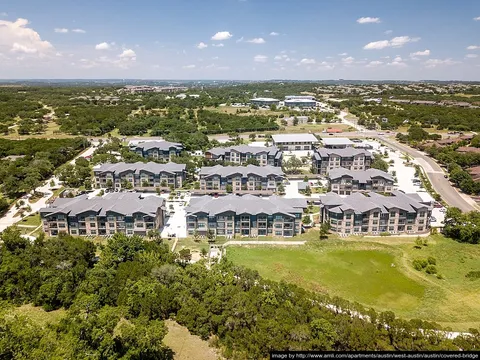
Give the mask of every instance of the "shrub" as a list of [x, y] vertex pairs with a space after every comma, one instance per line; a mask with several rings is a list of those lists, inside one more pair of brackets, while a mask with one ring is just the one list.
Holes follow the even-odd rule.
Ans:
[[468, 272], [465, 276], [467, 278], [471, 280], [473, 280], [480, 279], [480, 271], [472, 271]]
[[429, 265], [436, 265], [436, 259], [433, 257], [428, 257], [428, 259], [427, 260]]
[[380, 233], [380, 236], [391, 236], [391, 233], [387, 232], [384, 232]]
[[437, 279], [441, 279], [440, 280], [444, 279], [444, 276], [440, 274], [436, 274]]
[[427, 274], [435, 274], [437, 273], [437, 269], [435, 265], [428, 265], [425, 270]]
[[415, 259], [413, 262], [413, 266], [417, 271], [421, 271], [427, 266], [427, 262], [425, 260], [421, 259]]

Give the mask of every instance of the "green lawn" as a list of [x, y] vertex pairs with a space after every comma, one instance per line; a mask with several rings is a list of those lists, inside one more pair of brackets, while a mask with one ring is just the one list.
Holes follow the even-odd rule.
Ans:
[[21, 225], [38, 226], [41, 224], [41, 221], [39, 213], [37, 211], [37, 213], [30, 215], [21, 220], [17, 222], [17, 225]]
[[31, 304], [26, 304], [21, 306], [14, 308], [14, 312], [20, 315], [23, 315], [27, 317], [35, 323], [41, 326], [45, 326], [49, 323], [58, 323], [65, 315], [67, 310], [61, 309], [56, 310], [47, 312], [40, 307], [36, 307]]
[[[467, 271], [480, 270], [480, 247], [457, 243], [439, 236], [430, 237], [429, 245], [419, 250], [413, 247], [414, 238], [385, 238], [345, 240], [330, 240], [295, 248], [277, 247], [232, 247], [227, 249], [227, 257], [233, 261], [259, 271], [261, 275], [274, 280], [285, 280], [314, 291], [324, 292], [332, 296], [338, 296], [381, 311], [390, 310], [405, 318], [419, 318], [439, 323], [457, 330], [466, 330], [470, 327], [480, 327], [480, 303], [478, 296], [480, 289], [480, 280], [472, 281], [465, 278]], [[432, 275], [414, 270], [411, 262], [417, 258], [426, 258], [431, 255], [437, 259], [437, 269], [446, 278], [441, 280]]]

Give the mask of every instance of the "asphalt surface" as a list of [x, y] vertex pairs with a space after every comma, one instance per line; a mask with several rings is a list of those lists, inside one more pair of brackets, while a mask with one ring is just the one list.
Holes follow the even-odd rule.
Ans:
[[450, 183], [448, 179], [444, 175], [446, 174], [440, 166], [430, 157], [414, 149], [382, 136], [377, 137], [387, 144], [392, 148], [408, 154], [417, 160], [424, 170], [428, 177], [435, 191], [441, 195], [443, 200], [449, 205], [460, 209], [464, 212], [478, 210], [478, 208], [473, 200], [469, 201], [462, 196]]

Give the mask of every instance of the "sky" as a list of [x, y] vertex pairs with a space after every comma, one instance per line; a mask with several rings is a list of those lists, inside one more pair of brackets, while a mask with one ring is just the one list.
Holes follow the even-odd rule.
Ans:
[[0, 0], [0, 79], [186, 79], [251, 80], [286, 79], [307, 80], [340, 79], [363, 80], [480, 80], [480, 0], [388, 0], [161, 0], [86, 0], [80, 1], [60, 0]]

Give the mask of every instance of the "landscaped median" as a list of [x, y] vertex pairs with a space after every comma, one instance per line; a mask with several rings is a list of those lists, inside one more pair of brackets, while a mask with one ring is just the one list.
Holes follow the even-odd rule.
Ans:
[[[332, 239], [324, 241], [309, 241], [306, 246], [290, 247], [257, 246], [239, 247], [228, 247], [227, 252], [227, 259], [239, 264], [259, 271], [262, 276], [275, 280], [282, 280], [294, 283], [309, 290], [322, 292], [383, 311], [389, 310], [404, 318], [419, 318], [448, 326], [457, 331], [463, 331], [480, 326], [480, 304], [477, 299], [480, 288], [480, 279], [473, 280], [467, 276], [473, 269], [480, 270], [480, 248], [474, 245], [462, 244], [438, 235], [422, 238], [422, 245], [418, 246], [414, 237], [393, 237]], [[424, 269], [416, 270], [414, 266], [414, 260], [435, 259], [435, 273], [429, 274]]]

